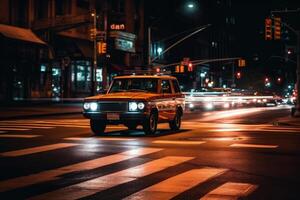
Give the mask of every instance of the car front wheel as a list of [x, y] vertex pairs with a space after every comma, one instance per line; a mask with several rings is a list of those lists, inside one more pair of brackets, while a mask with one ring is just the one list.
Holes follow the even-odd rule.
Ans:
[[155, 134], [155, 133], [157, 129], [158, 118], [156, 113], [155, 112], [151, 112], [150, 116], [146, 118], [143, 124], [143, 131], [144, 131], [146, 135], [150, 135]]
[[90, 121], [90, 125], [91, 129], [95, 135], [103, 135], [106, 127], [106, 123], [100, 120], [96, 120], [92, 119]]
[[182, 115], [177, 111], [175, 116], [173, 120], [169, 122], [170, 129], [173, 130], [179, 130], [181, 125], [181, 117]]

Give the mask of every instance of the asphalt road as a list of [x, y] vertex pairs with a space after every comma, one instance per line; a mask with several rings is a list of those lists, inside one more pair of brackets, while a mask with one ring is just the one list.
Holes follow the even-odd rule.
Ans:
[[289, 115], [289, 108], [283, 107], [275, 108], [255, 108], [224, 111], [199, 112], [187, 113], [183, 120], [181, 131], [175, 132], [168, 131], [168, 124], [160, 124], [158, 133], [154, 136], [144, 136], [141, 130], [133, 131], [128, 131], [122, 126], [108, 126], [107, 131], [107, 136], [99, 137], [93, 136], [88, 125], [88, 121], [79, 115], [42, 118], [37, 119], [0, 121], [0, 164], [1, 168], [0, 185], [0, 199], [124, 199], [263, 199], [300, 199], [300, 150], [300, 127], [282, 126], [274, 126], [272, 122], [281, 117]]

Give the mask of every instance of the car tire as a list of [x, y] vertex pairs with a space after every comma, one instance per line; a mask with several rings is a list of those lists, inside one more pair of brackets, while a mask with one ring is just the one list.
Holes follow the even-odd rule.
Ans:
[[129, 123], [124, 125], [130, 130], [136, 130], [138, 125], [135, 123]]
[[100, 120], [95, 120], [91, 119], [90, 121], [90, 125], [91, 129], [95, 135], [103, 135], [106, 127], [106, 123]]
[[143, 131], [144, 131], [146, 135], [151, 135], [155, 134], [155, 133], [157, 129], [158, 117], [156, 113], [155, 112], [151, 112], [149, 117], [147, 117], [143, 123]]
[[177, 111], [175, 116], [173, 120], [169, 122], [169, 125], [170, 129], [175, 131], [180, 129], [181, 123], [181, 118], [182, 116], [179, 111]]

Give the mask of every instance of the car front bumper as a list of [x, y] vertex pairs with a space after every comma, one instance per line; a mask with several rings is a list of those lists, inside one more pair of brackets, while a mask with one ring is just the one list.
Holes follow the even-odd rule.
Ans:
[[[109, 113], [93, 112], [83, 112], [83, 116], [86, 118], [96, 120], [101, 120], [106, 121], [107, 124], [122, 124], [132, 122], [139, 123], [141, 124], [149, 115], [148, 113], [144, 112], [143, 113], [139, 112], [134, 112], [118, 113]], [[113, 119], [109, 118], [109, 116], [110, 114], [114, 114], [116, 117], [116, 115], [119, 116]]]

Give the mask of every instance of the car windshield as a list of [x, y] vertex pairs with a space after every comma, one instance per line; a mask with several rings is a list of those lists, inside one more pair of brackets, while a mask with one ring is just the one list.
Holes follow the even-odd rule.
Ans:
[[124, 92], [142, 92], [157, 93], [157, 85], [158, 79], [144, 78], [124, 78], [120, 79], [115, 79], [109, 92], [109, 93]]

